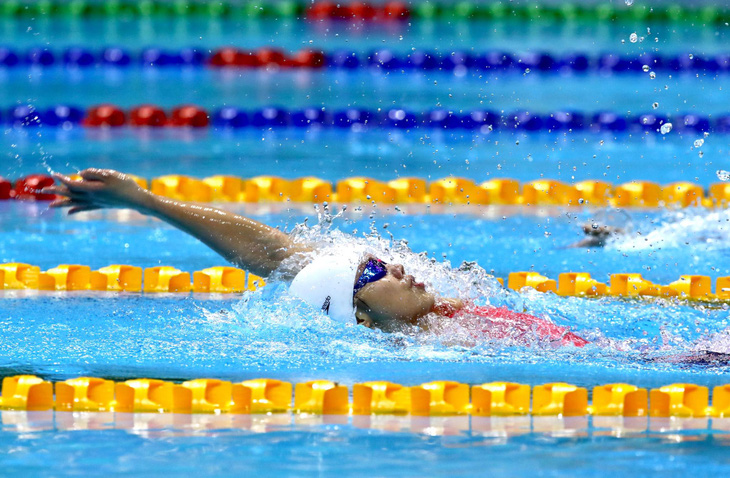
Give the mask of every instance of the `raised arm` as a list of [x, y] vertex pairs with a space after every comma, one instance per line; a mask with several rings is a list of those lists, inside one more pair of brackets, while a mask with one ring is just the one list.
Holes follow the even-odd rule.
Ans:
[[125, 174], [112, 170], [88, 169], [80, 173], [82, 180], [75, 180], [59, 174], [54, 175], [62, 185], [45, 188], [43, 192], [57, 194], [64, 197], [51, 203], [51, 207], [70, 207], [69, 214], [104, 208], [128, 208], [160, 219], [197, 238], [229, 261], [257, 275], [267, 276], [279, 266], [281, 262], [295, 254], [302, 254], [311, 250], [308, 245], [294, 242], [286, 233], [251, 219], [229, 212], [206, 206], [174, 200], [156, 195], [138, 186], [134, 180]]

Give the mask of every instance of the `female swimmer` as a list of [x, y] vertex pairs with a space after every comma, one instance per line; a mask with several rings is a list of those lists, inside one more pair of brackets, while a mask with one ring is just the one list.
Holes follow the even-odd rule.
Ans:
[[286, 233], [248, 218], [214, 208], [158, 196], [138, 186], [132, 178], [112, 170], [88, 169], [81, 172], [79, 181], [56, 173], [60, 185], [45, 188], [42, 192], [61, 196], [50, 207], [70, 207], [69, 214], [105, 208], [129, 208], [160, 219], [197, 238], [229, 261], [255, 274], [266, 277], [276, 270], [284, 280], [291, 280], [290, 292], [336, 320], [355, 323], [394, 332], [405, 324], [418, 325], [420, 320], [431, 313], [452, 320], [467, 320], [479, 317], [483, 335], [489, 338], [508, 341], [516, 345], [528, 345], [537, 339], [559, 345], [584, 346], [587, 341], [565, 329], [543, 319], [501, 308], [474, 305], [455, 298], [443, 298], [427, 290], [425, 285], [406, 273], [402, 265], [386, 263], [363, 251], [328, 248], [317, 250], [315, 245], [296, 242]]

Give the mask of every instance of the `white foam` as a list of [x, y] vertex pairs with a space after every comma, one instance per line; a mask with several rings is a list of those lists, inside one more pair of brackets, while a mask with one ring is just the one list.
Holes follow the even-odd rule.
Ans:
[[623, 251], [638, 250], [677, 248], [683, 248], [687, 246], [726, 247], [730, 244], [730, 210], [712, 211], [688, 209], [671, 214], [658, 224], [647, 223], [638, 225], [633, 232], [627, 236], [621, 237], [609, 243], [608, 247]]

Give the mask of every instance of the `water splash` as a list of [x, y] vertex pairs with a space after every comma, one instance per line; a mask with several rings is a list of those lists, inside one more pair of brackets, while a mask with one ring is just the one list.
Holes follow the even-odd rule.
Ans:
[[[366, 250], [387, 261], [402, 263], [407, 271], [426, 283], [428, 288], [446, 296], [471, 300], [478, 304], [489, 304], [531, 314], [568, 328], [589, 340], [591, 344], [583, 349], [564, 347], [560, 354], [589, 357], [598, 361], [644, 362], [657, 355], [687, 352], [701, 335], [700, 330], [689, 330], [686, 325], [693, 316], [696, 323], [708, 324], [703, 330], [721, 331], [721, 321], [707, 321], [704, 309], [664, 301], [649, 304], [605, 298], [601, 299], [567, 298], [527, 289], [518, 293], [501, 288], [485, 270], [475, 263], [466, 262], [455, 268], [447, 261], [441, 262], [410, 250], [406, 242], [383, 237], [371, 230], [358, 237], [345, 234], [335, 227], [341, 214], [332, 216], [325, 210], [319, 222], [310, 227], [303, 223], [295, 228], [297, 240], [315, 243], [323, 247], [341, 247]], [[246, 337], [258, 336], [257, 344], [268, 349], [275, 360], [284, 360], [292, 351], [307, 356], [311, 355], [310, 347], [323, 349], [328, 361], [372, 360], [383, 354], [398, 360], [475, 361], [492, 361], [496, 357], [510, 356], [510, 360], [545, 360], [545, 354], [556, 351], [556, 344], [540, 338], [537, 333], [525, 344], [524, 336], [495, 338], [483, 333], [484, 318], [470, 317], [455, 322], [428, 316], [426, 330], [414, 327], [395, 334], [386, 334], [349, 324], [335, 323], [286, 293], [286, 285], [264, 289], [267, 295], [250, 295], [235, 306], [228, 319]], [[694, 229], [687, 224], [696, 224], [694, 231], [709, 230], [707, 224], [730, 220], [730, 212], [711, 218], [696, 213], [664, 225], [664, 232], [656, 235], [664, 239]], [[613, 247], [627, 247], [625, 240]]]
[[[291, 235], [296, 242], [314, 244], [318, 250], [325, 249], [354, 250], [375, 255], [386, 262], [402, 264], [407, 272], [426, 284], [428, 290], [437, 291], [442, 296], [468, 299], [481, 298], [495, 298], [500, 296], [500, 287], [496, 280], [477, 264], [472, 262], [465, 262], [454, 269], [449, 261], [439, 261], [424, 252], [416, 253], [410, 249], [407, 240], [397, 240], [386, 230], [389, 237], [384, 237], [377, 231], [373, 221], [369, 230], [351, 235], [343, 232], [336, 227], [344, 211], [332, 215], [326, 206], [318, 211], [318, 223], [310, 226], [307, 222], [295, 226]], [[283, 265], [285, 269], [292, 267], [288, 264]]]
[[687, 209], [679, 211], [670, 212], [656, 222], [645, 222], [635, 227], [636, 233], [624, 236], [612, 242], [609, 247], [622, 251], [629, 251], [661, 249], [686, 248], [690, 243], [693, 247], [716, 248], [727, 248], [730, 243], [730, 211], [725, 210], [713, 211], [707, 211], [703, 209]]

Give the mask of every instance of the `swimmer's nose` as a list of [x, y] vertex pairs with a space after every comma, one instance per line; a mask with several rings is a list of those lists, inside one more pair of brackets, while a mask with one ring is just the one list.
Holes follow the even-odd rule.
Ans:
[[403, 278], [405, 275], [405, 273], [403, 265], [399, 264], [389, 264], [388, 267], [389, 271], [395, 278], [399, 280]]

